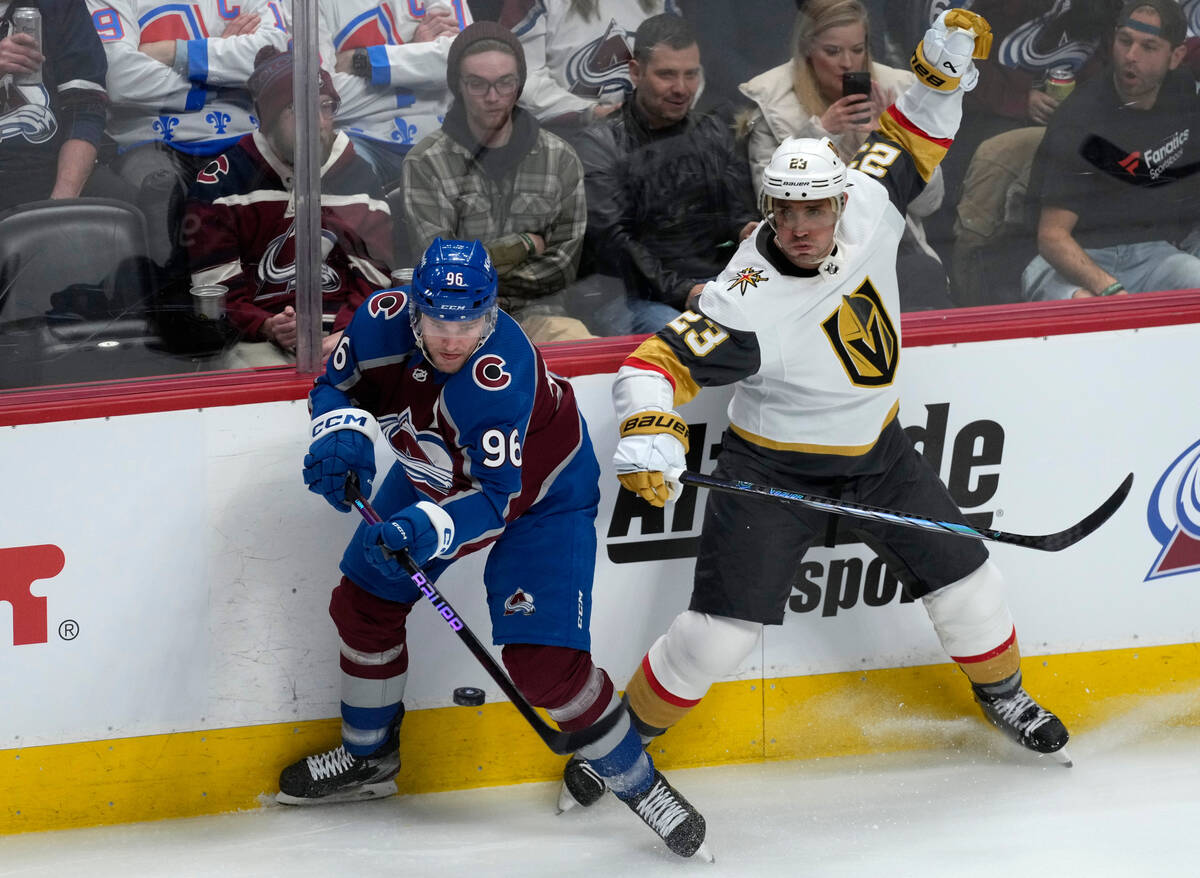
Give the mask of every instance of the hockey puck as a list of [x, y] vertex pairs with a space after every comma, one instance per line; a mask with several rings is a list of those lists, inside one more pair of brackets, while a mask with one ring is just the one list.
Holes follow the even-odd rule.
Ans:
[[452, 695], [454, 703], [461, 706], [479, 706], [485, 703], [485, 694], [482, 689], [474, 687], [467, 686], [455, 688]]

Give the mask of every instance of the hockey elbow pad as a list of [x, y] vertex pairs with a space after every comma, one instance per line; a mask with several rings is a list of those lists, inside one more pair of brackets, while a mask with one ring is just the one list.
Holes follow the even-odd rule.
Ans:
[[619, 427], [621, 435], [614, 457], [614, 464], [621, 484], [655, 506], [662, 507], [667, 501], [675, 498], [681, 489], [677, 475], [686, 468], [685, 456], [688, 446], [688, 424], [674, 412], [646, 411], [628, 416]]
[[917, 77], [924, 85], [937, 91], [952, 92], [960, 88], [965, 92], [973, 90], [978, 80], [978, 72], [972, 62], [973, 58], [986, 58], [990, 50], [993, 35], [986, 19], [976, 13], [961, 9], [954, 9], [943, 12], [927, 31], [915, 50], [909, 64]]
[[376, 472], [374, 446], [378, 428], [374, 418], [366, 411], [354, 408], [336, 409], [313, 419], [311, 427], [312, 442], [304, 460], [303, 478], [310, 491], [321, 495], [339, 511], [348, 512], [350, 507], [345, 497], [346, 478], [352, 472], [356, 474], [363, 496], [370, 496], [372, 482]]

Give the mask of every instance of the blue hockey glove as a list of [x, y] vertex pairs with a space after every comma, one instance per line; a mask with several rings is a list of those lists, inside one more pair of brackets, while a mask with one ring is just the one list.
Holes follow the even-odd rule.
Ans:
[[314, 440], [304, 459], [304, 480], [310, 491], [323, 495], [328, 502], [340, 511], [347, 512], [351, 508], [345, 497], [345, 484], [348, 474], [355, 473], [363, 496], [370, 496], [372, 481], [376, 472], [375, 465], [374, 444], [377, 426], [372, 416], [363, 410], [347, 408], [335, 410], [313, 420], [311, 434]]
[[388, 577], [394, 579], [407, 572], [394, 554], [406, 549], [416, 565], [423, 565], [431, 559], [449, 551], [454, 541], [454, 524], [449, 514], [432, 502], [421, 501], [402, 510], [387, 521], [368, 525], [362, 531], [362, 547], [368, 561]]

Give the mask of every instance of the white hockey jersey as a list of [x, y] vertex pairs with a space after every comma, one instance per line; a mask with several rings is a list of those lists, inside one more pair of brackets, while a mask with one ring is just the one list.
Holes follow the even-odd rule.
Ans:
[[[429, 42], [411, 42], [426, 12], [426, 3], [416, 0], [318, 0], [321, 64], [332, 73], [338, 53], [366, 47], [373, 71], [369, 79], [351, 74], [333, 73], [334, 84], [342, 100], [335, 124], [349, 133], [389, 143], [412, 146], [439, 128], [452, 98], [446, 82], [447, 57], [453, 37], [448, 35]], [[449, 0], [461, 30], [473, 22], [465, 0]]]
[[[191, 0], [187, 4], [153, 0], [87, 0], [87, 6], [108, 58], [107, 86], [110, 99], [108, 131], [122, 149], [159, 140], [183, 152], [206, 155], [224, 152], [243, 135], [258, 129], [246, 84], [258, 51], [269, 44], [285, 51], [288, 41], [285, 0]], [[176, 40], [178, 57], [185, 59], [180, 69], [163, 64], [138, 50], [143, 43]], [[257, 13], [262, 19], [255, 33], [222, 38], [225, 24], [244, 12]]]
[[947, 149], [958, 122], [961, 92], [934, 92], [918, 82], [882, 115], [879, 127], [866, 141], [848, 170], [848, 200], [835, 237], [836, 248], [818, 269], [801, 269], [792, 264], [774, 244], [774, 233], [765, 222], [741, 244], [723, 273], [704, 287], [695, 311], [687, 311], [641, 345], [622, 365], [614, 390], [618, 421], [644, 409], [672, 410], [695, 396], [701, 386], [735, 384], [728, 412], [732, 430], [751, 443], [775, 451], [857, 456], [870, 450], [899, 409], [897, 379], [902, 345], [895, 255], [904, 227], [905, 206], [921, 191]]
[[572, 11], [571, 0], [504, 0], [498, 22], [511, 29], [519, 38], [525, 51], [528, 75], [520, 104], [542, 120], [590, 109], [602, 95], [627, 93], [633, 88], [628, 71], [636, 29], [647, 17], [665, 12], [680, 14], [674, 0], [652, 0], [647, 11], [641, 0], [599, 0], [597, 15], [586, 20]]

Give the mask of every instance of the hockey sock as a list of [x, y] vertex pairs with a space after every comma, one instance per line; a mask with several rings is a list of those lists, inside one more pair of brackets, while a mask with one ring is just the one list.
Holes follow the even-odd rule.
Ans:
[[999, 685], [1012, 679], [1014, 674], [1019, 677], [1020, 663], [1020, 652], [1014, 629], [1009, 639], [995, 649], [976, 656], [952, 656], [973, 685]]
[[630, 719], [644, 746], [667, 731], [667, 729], [654, 727], [642, 720], [633, 709], [631, 705], [628, 693], [621, 698], [629, 713]]
[[368, 708], [353, 707], [343, 702], [341, 706], [343, 747], [349, 754], [359, 757], [366, 757], [372, 755], [388, 742], [403, 718], [404, 710], [402, 703], [389, 704], [382, 707]]
[[581, 748], [580, 752], [599, 776], [604, 777], [610, 789], [621, 799], [629, 799], [646, 791], [654, 781], [653, 763], [643, 749], [641, 739], [628, 719], [622, 719], [619, 725], [624, 727], [625, 732], [617, 744], [604, 754], [595, 756], [588, 752], [589, 748]]
[[640, 664], [627, 685], [626, 696], [631, 712], [637, 719], [640, 733], [650, 733], [647, 739], [661, 733], [682, 719], [701, 700], [680, 698], [667, 690], [655, 677], [647, 656]]

